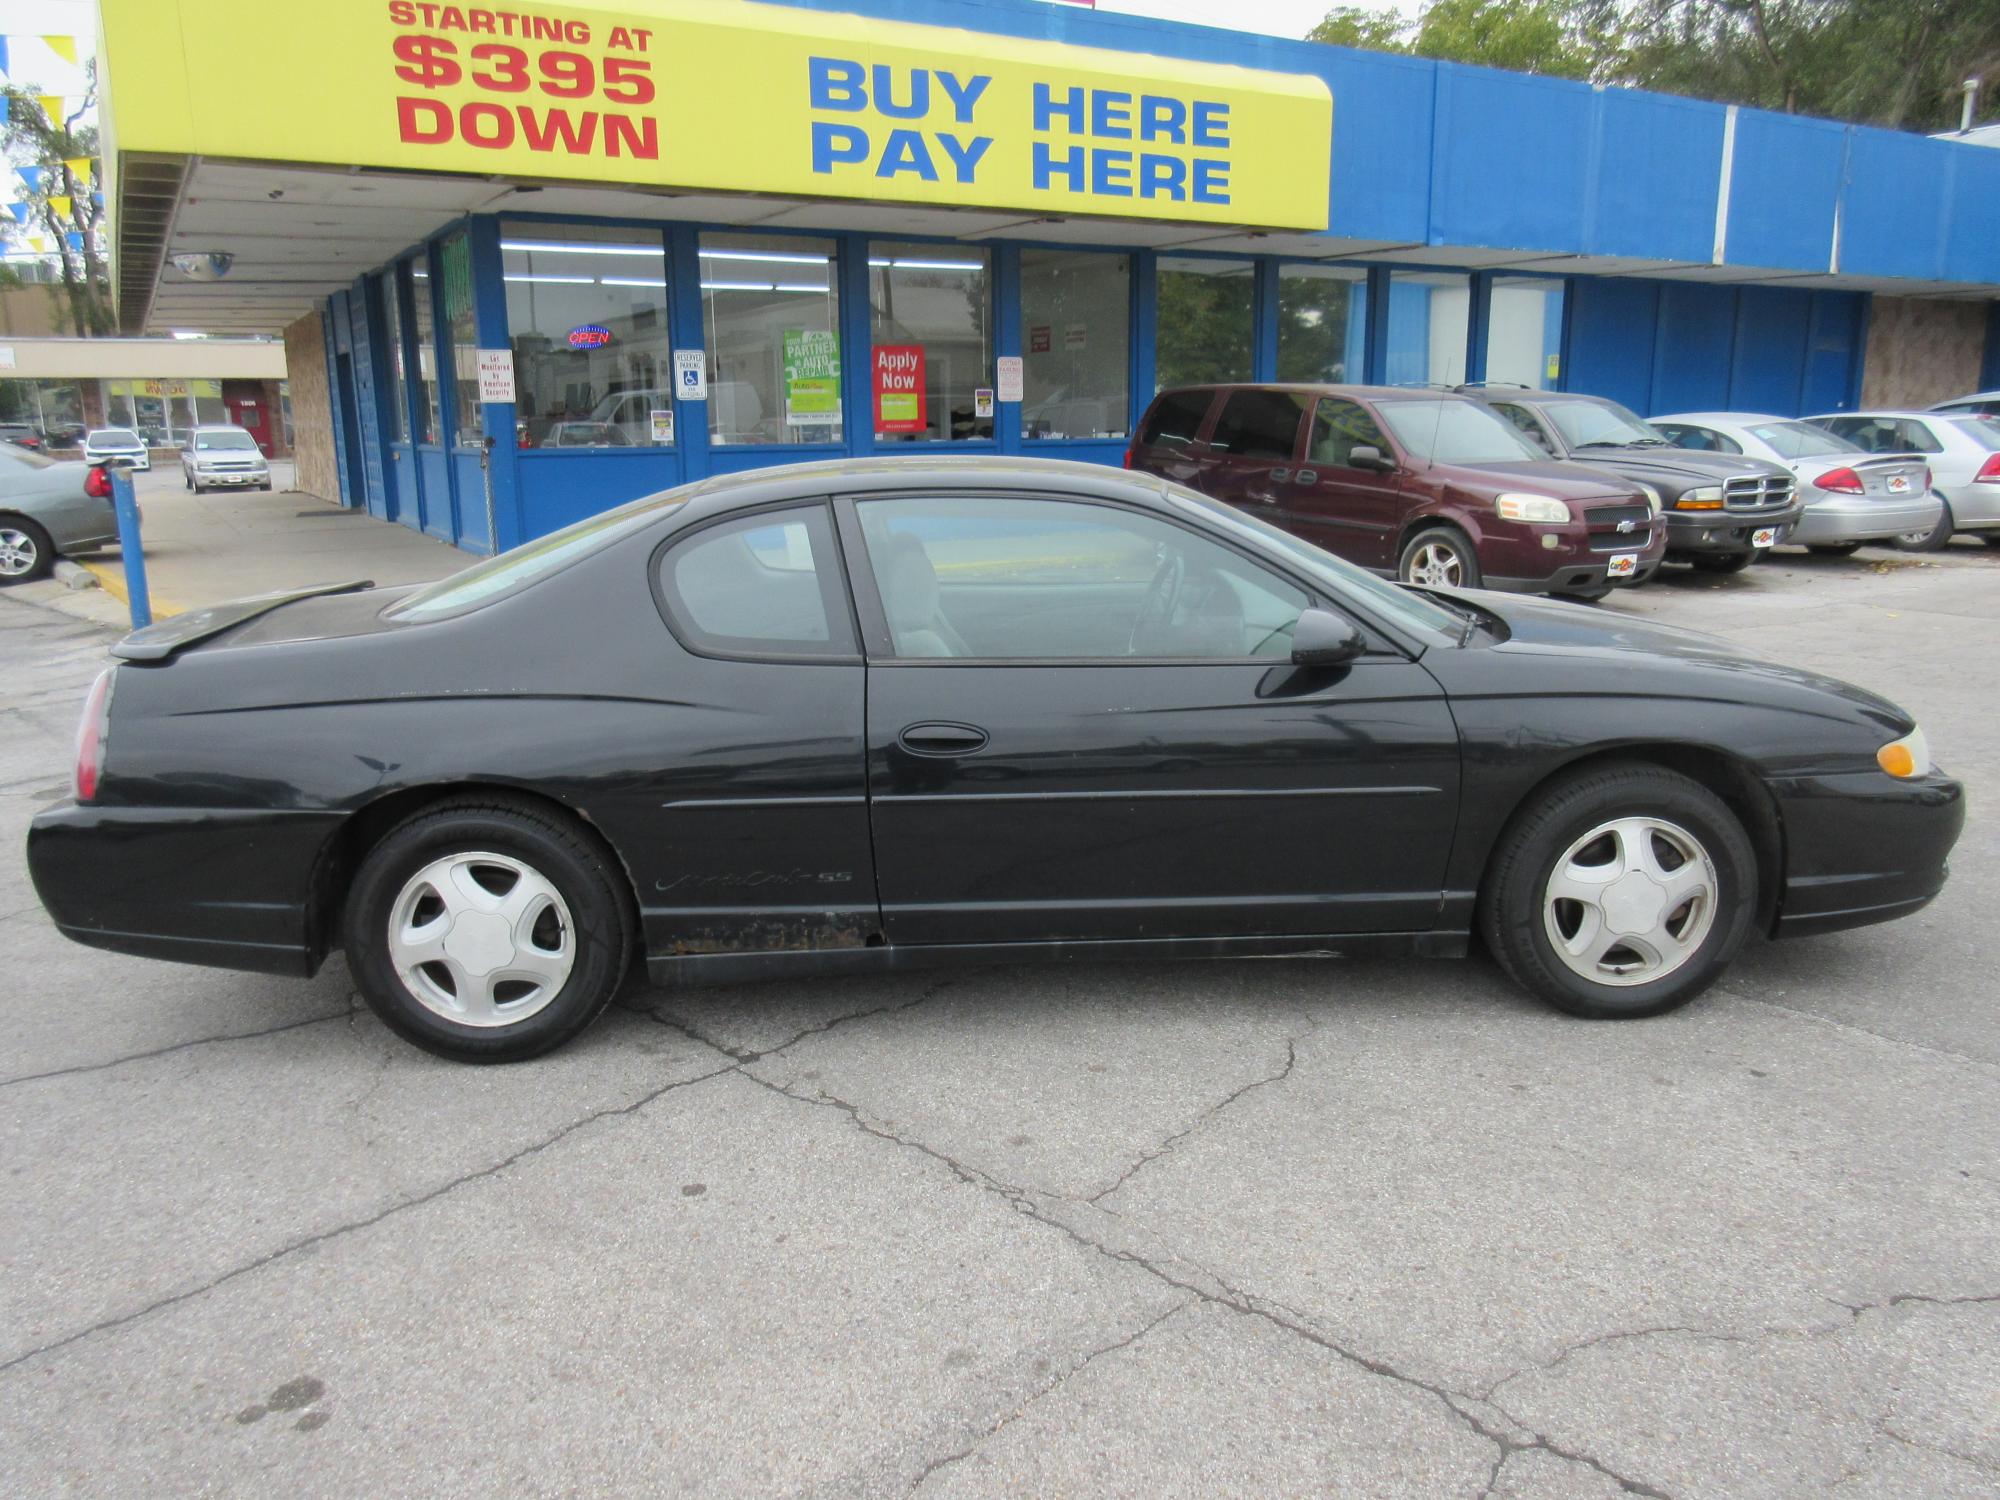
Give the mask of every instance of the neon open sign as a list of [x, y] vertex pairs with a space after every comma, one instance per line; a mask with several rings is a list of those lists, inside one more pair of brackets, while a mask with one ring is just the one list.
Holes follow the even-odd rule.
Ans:
[[612, 334], [609, 329], [600, 325], [583, 325], [570, 330], [567, 336], [567, 342], [572, 348], [583, 349], [591, 349], [603, 347], [612, 341]]

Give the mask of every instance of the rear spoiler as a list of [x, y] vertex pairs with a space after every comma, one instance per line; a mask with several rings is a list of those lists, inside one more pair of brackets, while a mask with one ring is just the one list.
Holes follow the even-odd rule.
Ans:
[[311, 598], [373, 589], [374, 580], [359, 580], [253, 596], [175, 615], [129, 634], [110, 649], [113, 656], [126, 661], [151, 662], [168, 659], [181, 650], [293, 602]]

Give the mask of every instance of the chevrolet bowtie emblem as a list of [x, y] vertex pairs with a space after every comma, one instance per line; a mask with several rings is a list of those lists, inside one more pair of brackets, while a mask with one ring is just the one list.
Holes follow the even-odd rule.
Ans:
[[1637, 523], [1630, 519], [1620, 521], [1617, 525], [1617, 531], [1621, 533], [1632, 533], [1636, 528]]

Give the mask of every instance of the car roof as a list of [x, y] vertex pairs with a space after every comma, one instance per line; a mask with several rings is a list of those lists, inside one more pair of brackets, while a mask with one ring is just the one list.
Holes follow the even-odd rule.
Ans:
[[1619, 405], [1614, 399], [1581, 392], [1558, 391], [1505, 383], [1468, 383], [1451, 389], [1455, 393], [1475, 398], [1501, 398], [1513, 401], [1527, 402], [1560, 400], [1589, 402], [1607, 405]]
[[1779, 422], [1798, 422], [1806, 419], [1765, 413], [1723, 412], [1686, 412], [1666, 414], [1647, 418], [1651, 423], [1676, 422], [1696, 422], [1717, 425], [1743, 426]]
[[1866, 408], [1857, 410], [1824, 413], [1800, 419], [1810, 421], [1828, 420], [1835, 418], [1882, 418], [1905, 419], [1950, 419], [1961, 414], [1945, 413], [1920, 409]]
[[247, 432], [244, 428], [235, 424], [200, 424], [191, 430], [196, 433], [239, 432]]
[[2000, 400], [2000, 389], [1978, 391], [1955, 397], [1939, 403], [1930, 409], [1934, 411], [1941, 407], [1972, 401], [1990, 400]]
[[1172, 394], [1191, 391], [1232, 392], [1241, 390], [1290, 392], [1302, 394], [1332, 395], [1379, 400], [1431, 397], [1449, 399], [1461, 394], [1449, 388], [1430, 385], [1375, 385], [1351, 383], [1290, 382], [1246, 382], [1192, 382], [1163, 389], [1155, 399]]

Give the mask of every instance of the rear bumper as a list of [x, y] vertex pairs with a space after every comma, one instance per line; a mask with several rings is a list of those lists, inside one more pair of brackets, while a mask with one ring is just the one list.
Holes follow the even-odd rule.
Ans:
[[1948, 856], [1961, 832], [1966, 811], [1961, 784], [1940, 774], [1905, 783], [1875, 770], [1834, 775], [1799, 777], [1774, 784], [1786, 843], [1786, 868], [1773, 935], [1785, 938], [1839, 930], [1890, 920], [1921, 908], [1941, 891], [1948, 872]]
[[1887, 540], [1909, 532], [1925, 531], [1936, 524], [1942, 504], [1934, 494], [1888, 500], [1859, 497], [1834, 497], [1818, 499], [1808, 504], [1788, 540], [1801, 545]]
[[70, 803], [43, 812], [32, 821], [27, 842], [28, 866], [37, 894], [60, 931], [76, 942], [117, 952], [210, 966], [291, 975], [311, 975], [325, 954], [313, 924], [312, 895], [321, 854], [339, 823], [338, 813], [84, 806]]

